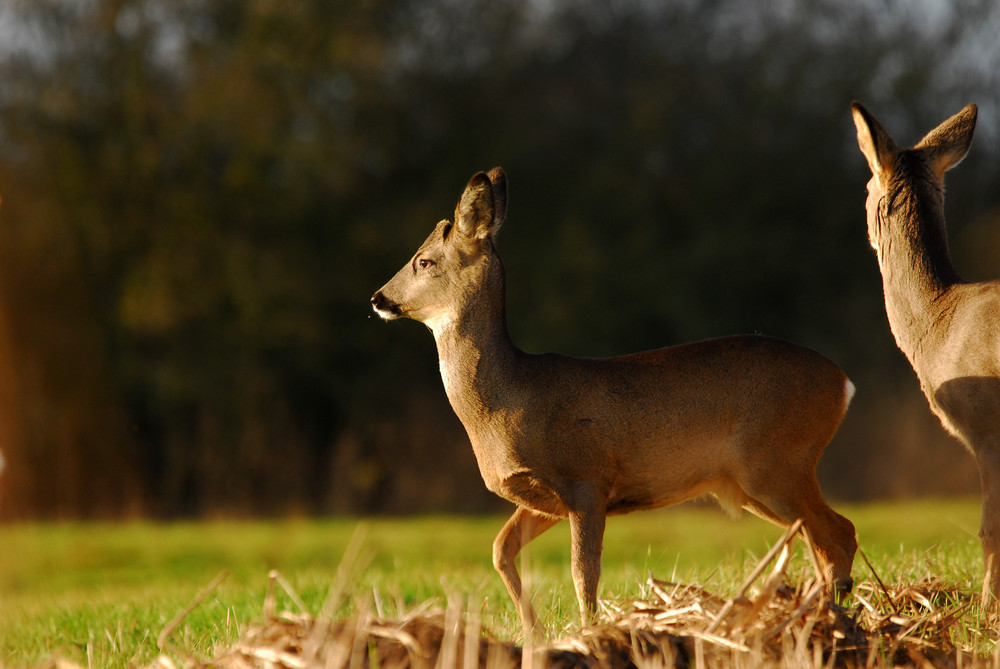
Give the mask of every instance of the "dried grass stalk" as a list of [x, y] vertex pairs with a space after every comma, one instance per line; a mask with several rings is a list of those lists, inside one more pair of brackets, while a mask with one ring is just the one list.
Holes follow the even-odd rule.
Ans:
[[[773, 548], [733, 596], [725, 600], [697, 585], [672, 583], [649, 577], [649, 599], [622, 603], [602, 602], [603, 620], [571, 637], [522, 648], [486, 633], [473, 603], [451, 598], [446, 611], [422, 609], [392, 621], [363, 608], [351, 619], [335, 621], [302, 613], [274, 613], [274, 594], [269, 590], [263, 623], [250, 627], [240, 641], [208, 662], [187, 661], [186, 666], [231, 669], [334, 669], [414, 667], [420, 669], [503, 669], [516, 666], [541, 668], [584, 667], [866, 667], [898, 666], [999, 667], [998, 658], [975, 657], [968, 648], [957, 647], [951, 630], [957, 625], [970, 637], [992, 638], [994, 631], [975, 617], [976, 597], [938, 580], [888, 587], [878, 578], [857, 584], [851, 611], [828, 599], [821, 572], [795, 587], [786, 583], [791, 544], [800, 529], [794, 526]], [[271, 588], [280, 583], [300, 609], [306, 608], [279, 574], [271, 574]], [[753, 595], [751, 589], [773, 561], [774, 566]], [[172, 662], [164, 656], [153, 667], [173, 668]]]

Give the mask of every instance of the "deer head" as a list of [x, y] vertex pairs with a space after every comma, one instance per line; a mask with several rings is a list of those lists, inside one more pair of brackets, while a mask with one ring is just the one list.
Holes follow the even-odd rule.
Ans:
[[471, 178], [455, 209], [454, 221], [442, 220], [405, 266], [381, 289], [373, 296], [371, 302], [377, 313], [386, 320], [404, 317], [422, 322], [437, 334], [459, 321], [472, 305], [483, 299], [483, 294], [503, 289], [502, 269], [494, 245], [494, 238], [503, 221], [507, 198], [506, 176], [500, 168], [495, 168], [488, 173], [478, 173]]

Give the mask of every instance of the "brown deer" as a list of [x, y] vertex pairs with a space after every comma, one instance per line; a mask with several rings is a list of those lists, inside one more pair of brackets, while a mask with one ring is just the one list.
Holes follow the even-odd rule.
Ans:
[[977, 107], [972, 103], [930, 132], [910, 150], [901, 150], [880, 123], [856, 101], [852, 108], [859, 144], [873, 175], [868, 184], [866, 207], [869, 240], [876, 253], [881, 271], [888, 321], [898, 346], [911, 363], [930, 406], [945, 427], [974, 454], [981, 479], [982, 501], [980, 536], [986, 565], [983, 593], [984, 603], [994, 605], [1000, 592], [1000, 281], [969, 283], [961, 281], [949, 258], [943, 203], [945, 172], [959, 163], [970, 148], [977, 116]]
[[584, 623], [595, 615], [606, 516], [668, 505], [710, 493], [733, 512], [741, 507], [784, 527], [801, 518], [816, 548], [830, 587], [849, 590], [856, 543], [853, 524], [825, 504], [814, 472], [819, 458], [845, 415], [854, 387], [837, 365], [817, 353], [781, 340], [758, 336], [735, 336], [604, 359], [525, 353], [514, 346], [508, 334], [505, 312], [505, 274], [494, 240], [507, 210], [507, 182], [501, 168], [473, 176], [459, 200], [453, 222], [441, 220], [410, 261], [370, 300], [376, 312], [386, 320], [405, 317], [425, 323], [434, 334], [446, 395], [468, 433], [487, 488], [518, 506], [493, 543], [493, 561], [528, 630], [535, 626], [535, 615], [516, 570], [515, 558], [523, 546], [562, 519], [569, 518], [571, 533], [571, 570]]

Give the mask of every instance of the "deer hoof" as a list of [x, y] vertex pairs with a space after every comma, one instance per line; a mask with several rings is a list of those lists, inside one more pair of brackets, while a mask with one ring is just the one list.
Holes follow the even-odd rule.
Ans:
[[851, 592], [853, 588], [853, 578], [847, 578], [845, 579], [838, 579], [834, 584], [834, 590], [836, 594], [847, 594]]

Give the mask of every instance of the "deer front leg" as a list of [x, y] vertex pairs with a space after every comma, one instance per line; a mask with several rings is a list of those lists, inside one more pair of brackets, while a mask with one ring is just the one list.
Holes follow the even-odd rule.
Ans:
[[524, 507], [518, 507], [497, 536], [493, 545], [493, 564], [504, 582], [510, 596], [519, 612], [526, 633], [538, 633], [543, 630], [537, 623], [536, 615], [527, 594], [522, 592], [522, 584], [516, 568], [515, 559], [522, 548], [535, 538], [558, 522], [557, 518], [542, 515]]
[[581, 511], [572, 511], [569, 515], [571, 534], [571, 569], [581, 613], [582, 624], [587, 625], [595, 620], [597, 612], [597, 598], [598, 584], [600, 576], [604, 534], [606, 521], [606, 512], [604, 508]]
[[997, 612], [1000, 607], [1000, 556], [1000, 452], [992, 449], [988, 451], [984, 449], [976, 453], [982, 491], [982, 501], [980, 537], [982, 544], [985, 568], [985, 574], [982, 593], [983, 607], [992, 612]]

